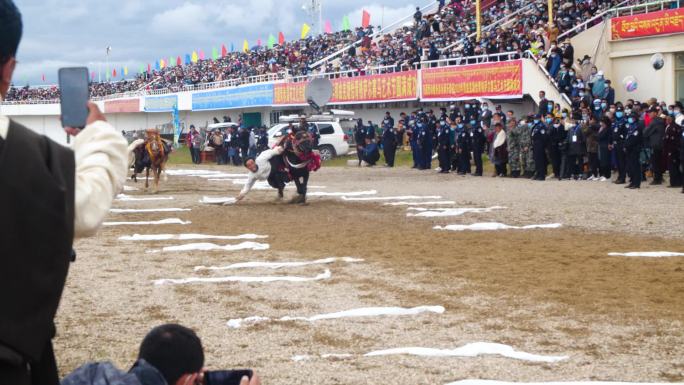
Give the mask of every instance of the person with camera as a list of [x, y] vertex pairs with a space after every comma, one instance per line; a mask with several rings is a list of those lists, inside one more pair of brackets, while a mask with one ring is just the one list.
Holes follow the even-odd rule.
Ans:
[[260, 378], [251, 370], [230, 370], [208, 371], [204, 368], [204, 353], [201, 341], [194, 331], [186, 327], [176, 324], [165, 324], [154, 328], [145, 336], [139, 348], [138, 357], [136, 361], [128, 372], [121, 371], [108, 362], [86, 364], [78, 368], [62, 380], [61, 385], [84, 385], [107, 384], [136, 385], [261, 385]]
[[[89, 111], [84, 129], [66, 128], [68, 134], [75, 136], [71, 148], [64, 147], [0, 114], [0, 221], [0, 241], [3, 256], [0, 263], [0, 384], [25, 385], [55, 385], [59, 384], [57, 366], [52, 345], [55, 329], [54, 320], [65, 283], [69, 265], [76, 256], [72, 249], [74, 238], [94, 234], [108, 213], [115, 194], [121, 190], [126, 177], [127, 165], [127, 143], [122, 134], [108, 123], [94, 103], [81, 106]], [[7, 96], [16, 63], [16, 56], [22, 32], [22, 17], [12, 0], [0, 0], [0, 100]]]

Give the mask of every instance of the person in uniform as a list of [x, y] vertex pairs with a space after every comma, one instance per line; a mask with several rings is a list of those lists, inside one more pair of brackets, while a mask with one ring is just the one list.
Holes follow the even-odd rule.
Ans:
[[584, 125], [577, 113], [575, 113], [570, 120], [568, 120], [569, 125], [567, 135], [568, 150], [567, 163], [570, 176], [577, 181], [582, 178], [582, 168], [583, 158], [586, 153], [586, 141], [584, 133], [585, 132]]
[[643, 130], [638, 117], [637, 113], [634, 113], [629, 116], [626, 127], [627, 129], [627, 134], [624, 143], [624, 150], [626, 154], [627, 171], [630, 178], [630, 183], [625, 187], [631, 189], [639, 189], [642, 181], [642, 169], [640, 161], [640, 154], [643, 147]]
[[[2, 250], [0, 263], [0, 384], [15, 385], [59, 385], [58, 366], [54, 354], [52, 341], [56, 332], [54, 320], [62, 294], [70, 264], [75, 258], [73, 247], [74, 239], [94, 235], [109, 212], [113, 199], [122, 190], [128, 167], [128, 145], [121, 133], [108, 123], [95, 103], [81, 106], [89, 111], [84, 129], [64, 128], [68, 134], [74, 137], [70, 149], [21, 125], [0, 113], [0, 243]], [[7, 96], [16, 64], [16, 57], [23, 29], [21, 14], [11, 0], [0, 0], [0, 101]]]
[[521, 165], [524, 177], [531, 179], [535, 177], [535, 169], [534, 156], [532, 142], [532, 128], [534, 124], [534, 115], [527, 117], [526, 124], [521, 126], [522, 133], [521, 138], [521, 144], [522, 148], [521, 157]]
[[[600, 125], [598, 135], [598, 149], [600, 182], [601, 181], [611, 180], [611, 155], [610, 146], [612, 142], [611, 120], [607, 117], [603, 117], [599, 123]], [[616, 116], [618, 113], [625, 114], [621, 106], [616, 109]]]
[[475, 165], [475, 172], [472, 176], [483, 176], [483, 161], [482, 157], [485, 150], [486, 141], [486, 137], [484, 131], [481, 126], [476, 120], [471, 120], [468, 127], [470, 140], [470, 149], [471, 149]]
[[[517, 125], [509, 119], [509, 129], [507, 133], [508, 154], [509, 156], [508, 162], [511, 169], [511, 178], [517, 178], [521, 176], [521, 170], [522, 136], [523, 134], [521, 125], [527, 125], [526, 121], [522, 120]], [[511, 123], [514, 123], [513, 127], [510, 127]]]
[[357, 151], [358, 165], [360, 167], [363, 160], [365, 144], [366, 132], [364, 126], [363, 128], [363, 123], [362, 119], [358, 119], [356, 127], [354, 133], [354, 139], [357, 147]]
[[426, 125], [427, 130], [426, 132], [424, 145], [422, 149], [422, 153], [423, 165], [424, 169], [431, 169], [432, 165], [432, 161], [433, 151], [436, 147], [436, 142], [437, 120], [432, 110], [428, 110]]
[[444, 119], [440, 121], [437, 133], [437, 149], [440, 171], [440, 173], [449, 173], [451, 166], [451, 160], [454, 149], [455, 141], [455, 135], [454, 131], [446, 121], [448, 120]]
[[[419, 112], [414, 132], [416, 136], [416, 149], [417, 169], [423, 170], [429, 167], [429, 164], [425, 164], [425, 155], [424, 155], [427, 151], [431, 151], [432, 144], [428, 142], [429, 133], [427, 126], [427, 115], [423, 112]], [[428, 145], [431, 146], [427, 149], [425, 149]]]
[[554, 118], [547, 114], [547, 122], [549, 126], [549, 157], [551, 161], [552, 168], [555, 178], [561, 180], [562, 150], [562, 148], [566, 140], [567, 133], [564, 126], [559, 118]]
[[533, 119], [531, 130], [531, 135], [533, 155], [535, 166], [534, 180], [543, 181], [546, 179], [546, 149], [548, 141], [548, 129], [542, 121], [540, 115], [535, 115]]
[[668, 169], [670, 176], [670, 187], [682, 187], [682, 176], [680, 169], [681, 161], [679, 151], [682, 132], [682, 127], [676, 124], [673, 116], [668, 116], [666, 119], [666, 126], [663, 147], [664, 153], [667, 158]]
[[616, 184], [626, 184], [626, 153], [624, 149], [624, 143], [627, 133], [627, 112], [621, 109], [617, 109], [611, 124], [611, 136], [612, 142], [608, 149], [615, 154], [618, 172], [617, 179], [613, 182]]
[[644, 144], [651, 149], [651, 162], [650, 167], [653, 174], [653, 179], [650, 185], [659, 185], [663, 183], [663, 171], [662, 167], [663, 153], [663, 140], [665, 129], [665, 122], [659, 115], [659, 110], [655, 108], [651, 108], [648, 112], [651, 118], [649, 123], [643, 133]]
[[395, 160], [395, 156], [398, 144], [398, 140], [396, 131], [394, 127], [394, 120], [390, 117], [388, 112], [386, 117], [383, 121], [383, 132], [382, 136], [383, 152], [385, 159], [387, 167], [394, 167]]
[[460, 118], [458, 118], [456, 139], [457, 147], [458, 166], [457, 171], [458, 175], [465, 175], [471, 172], [470, 157], [470, 138], [469, 133], [467, 129], [463, 123]]

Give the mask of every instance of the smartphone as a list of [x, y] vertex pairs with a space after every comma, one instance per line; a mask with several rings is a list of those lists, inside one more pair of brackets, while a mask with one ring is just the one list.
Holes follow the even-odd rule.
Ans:
[[211, 371], [205, 372], [204, 381], [205, 379], [205, 385], [239, 385], [242, 377], [247, 376], [250, 380], [253, 375], [253, 370], [224, 370], [222, 371]]
[[61, 115], [62, 127], [71, 127], [81, 129], [85, 127], [87, 119], [88, 113], [87, 103], [89, 98], [88, 69], [84, 67], [73, 67], [69, 68], [63, 68], [59, 69], [58, 73], [60, 93]]

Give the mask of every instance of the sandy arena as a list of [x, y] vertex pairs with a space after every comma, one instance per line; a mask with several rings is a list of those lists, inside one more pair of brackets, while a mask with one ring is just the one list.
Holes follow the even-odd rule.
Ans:
[[[189, 208], [193, 211], [148, 213], [111, 213], [106, 221], [147, 221], [178, 217], [191, 225], [132, 225], [104, 227], [96, 237], [76, 242], [77, 260], [72, 266], [57, 318], [56, 352], [62, 376], [87, 361], [110, 360], [125, 369], [135, 360], [139, 343], [151, 327], [173, 321], [195, 329], [205, 345], [207, 366], [212, 369], [254, 367], [265, 384], [441, 384], [471, 378], [511, 381], [569, 381], [592, 380], [648, 382], [684, 382], [684, 257], [650, 258], [607, 256], [611, 252], [656, 251], [684, 252], [684, 195], [677, 189], [644, 186], [639, 192], [602, 182], [562, 182], [463, 177], [404, 169], [325, 168], [311, 176], [312, 192], [345, 192], [377, 190], [377, 197], [404, 195], [437, 195], [456, 204], [389, 206], [380, 201], [346, 201], [338, 197], [310, 197], [307, 207], [274, 202], [275, 190], [255, 190], [239, 205], [217, 206], [198, 203], [203, 196], [235, 196], [241, 187], [230, 182], [190, 176], [169, 176], [157, 195], [133, 191], [125, 193], [135, 197], [173, 196], [174, 200], [114, 202], [117, 209]], [[455, 349], [474, 341], [506, 344], [519, 351], [545, 356], [569, 356], [557, 362], [534, 362], [493, 355], [474, 357], [362, 356], [371, 351], [405, 347]], [[244, 240], [209, 240], [121, 241], [118, 237], [136, 234], [170, 234], [193, 233], [217, 235], [261, 234], [269, 237], [252, 241], [271, 245], [266, 251], [196, 251], [147, 253], [166, 246], [200, 242], [236, 245]], [[305, 321], [267, 322], [235, 329], [227, 326], [228, 320], [249, 317], [310, 316], [359, 308], [388, 307], [444, 306], [444, 313]], [[169, 278], [240, 276], [292, 276], [312, 278], [322, 274], [329, 268], [331, 278], [305, 282], [153, 284], [153, 280]], [[277, 269], [255, 268], [194, 272], [194, 266], [219, 266], [252, 261], [311, 261], [329, 257], [363, 258], [364, 262], [339, 262]], [[439, 231], [433, 226], [495, 222], [511, 225], [562, 223], [559, 229], [484, 231]], [[407, 217], [409, 207], [485, 208], [504, 205], [505, 209], [435, 218]], [[244, 174], [243, 168], [200, 165], [196, 169]], [[320, 357], [326, 354], [349, 354], [345, 357]], [[298, 362], [293, 356], [309, 356]]]

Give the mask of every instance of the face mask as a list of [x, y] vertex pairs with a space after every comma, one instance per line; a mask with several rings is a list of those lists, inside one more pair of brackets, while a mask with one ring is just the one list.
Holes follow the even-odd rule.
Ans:
[[610, 111], [611, 113], [615, 113], [616, 111], [616, 109], [615, 108], [611, 108]]
[[540, 121], [537, 119], [535, 119], [534, 122], [534, 124], [538, 124]]
[[474, 126], [476, 123], [476, 121], [475, 120], [471, 120], [470, 122], [471, 123], [469, 124]]
[[585, 93], [584, 92], [580, 92], [579, 95], [582, 99], [585, 95]]
[[601, 107], [597, 105], [596, 107], [595, 105], [595, 110], [597, 110], [597, 111], [601, 109]]
[[553, 120], [552, 118], [547, 118], [546, 121], [547, 124], [551, 124]]
[[617, 111], [616, 113], [616, 117], [618, 118], [622, 118], [624, 115], [625, 114], [621, 111]]
[[469, 104], [465, 104], [464, 108], [469, 109], [470, 107], [470, 105]]
[[563, 112], [562, 115], [563, 118], [567, 118], [567, 113]]
[[488, 110], [488, 106], [485, 105], [481, 108], [485, 111]]
[[557, 124], [557, 123], [553, 125], [555, 128], [559, 128], [560, 126], [560, 124]]
[[588, 115], [582, 115], [583, 120], [586, 120], [584, 121], [588, 120], [589, 116], [588, 118]]
[[675, 110], [674, 113], [675, 116], [679, 116], [681, 113], [681, 111], [679, 110]]
[[461, 123], [459, 123], [458, 126], [458, 128], [463, 128], [464, 125]]
[[574, 72], [570, 71], [572, 72], [569, 72], [570, 77], [571, 76], [574, 76]]
[[602, 102], [601, 107], [602, 109], [606, 109], [607, 108], [607, 104], [603, 103]]
[[553, 110], [553, 106], [549, 106], [551, 105], [547, 106], [547, 108], [548, 112], [552, 112]]
[[631, 114], [632, 110], [628, 108], [629, 109], [625, 109], [625, 113], [627, 114]]
[[634, 118], [630, 117], [629, 119], [628, 117], [628, 122], [631, 124], [635, 123], [634, 122]]

